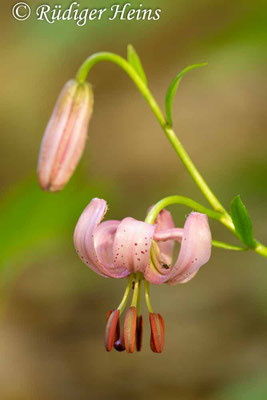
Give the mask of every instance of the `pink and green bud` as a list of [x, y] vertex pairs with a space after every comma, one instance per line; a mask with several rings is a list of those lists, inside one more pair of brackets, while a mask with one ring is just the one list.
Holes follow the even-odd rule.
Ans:
[[70, 80], [64, 87], [60, 95], [48, 124], [42, 141], [39, 158], [38, 169], [38, 176], [40, 185], [43, 190], [52, 191], [57, 191], [62, 189], [69, 180], [73, 173], [82, 155], [86, 142], [88, 127], [93, 107], [93, 93], [91, 87], [87, 82], [81, 83], [75, 80]]

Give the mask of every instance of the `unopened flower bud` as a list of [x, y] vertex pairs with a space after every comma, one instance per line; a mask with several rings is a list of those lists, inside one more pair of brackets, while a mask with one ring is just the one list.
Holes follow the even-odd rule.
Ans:
[[40, 185], [43, 190], [52, 191], [57, 191], [62, 189], [69, 180], [77, 165], [83, 152], [85, 146], [89, 121], [92, 113], [93, 105], [93, 93], [91, 87], [87, 82], [81, 83], [75, 80], [70, 80], [64, 87], [60, 95], [48, 124], [42, 141], [39, 158], [38, 169], [38, 176]]
[[136, 312], [136, 308], [134, 307], [130, 307], [127, 312], [125, 317], [124, 326], [124, 338], [126, 351], [129, 353], [133, 353], [134, 351], [135, 344], [136, 338], [136, 329], [137, 323]]
[[151, 312], [149, 317], [150, 321], [151, 331], [151, 335], [150, 342], [151, 350], [156, 353], [162, 353], [164, 346], [164, 336], [165, 328], [164, 321], [160, 314], [152, 313]]
[[119, 321], [120, 311], [116, 309], [117, 310], [111, 311], [109, 312], [106, 317], [105, 341], [105, 348], [109, 353], [112, 349], [114, 344], [120, 337], [120, 328]]

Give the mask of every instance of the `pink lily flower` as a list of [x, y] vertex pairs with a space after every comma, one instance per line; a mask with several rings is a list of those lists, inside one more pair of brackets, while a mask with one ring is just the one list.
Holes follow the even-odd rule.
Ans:
[[[107, 204], [105, 200], [95, 198], [89, 204], [81, 215], [74, 232], [74, 244], [77, 252], [83, 262], [90, 268], [101, 276], [112, 278], [124, 278], [128, 276], [135, 276], [135, 284], [139, 282], [138, 290], [142, 279], [150, 283], [157, 285], [164, 283], [172, 285], [188, 282], [196, 275], [201, 266], [210, 260], [212, 239], [207, 216], [193, 211], [187, 218], [183, 228], [175, 228], [171, 214], [166, 210], [162, 210], [153, 225], [127, 217], [121, 221], [113, 220], [101, 222], [107, 211]], [[136, 305], [134, 301], [130, 307], [131, 313], [131, 319], [127, 317], [124, 326], [124, 338], [121, 342], [126, 342], [126, 349], [129, 353], [133, 352], [136, 339], [142, 337], [142, 327], [137, 329], [138, 325], [136, 318], [140, 318], [133, 309]], [[151, 335], [151, 349], [156, 352], [162, 352], [164, 340], [160, 335], [164, 335], [164, 323], [162, 317], [158, 314], [154, 314], [150, 309]], [[118, 338], [114, 333], [119, 322], [119, 314], [122, 310], [118, 308], [115, 313], [111, 311], [107, 325], [114, 328], [106, 329], [107, 335], [105, 342], [109, 345], [105, 347], [109, 352]], [[180, 252], [176, 260], [173, 259], [175, 240], [180, 244]], [[131, 320], [131, 325], [127, 324], [127, 320]], [[138, 343], [137, 347], [141, 349], [141, 343]], [[114, 337], [110, 336], [110, 332], [113, 332]]]
[[[171, 215], [168, 211], [162, 210], [157, 219], [155, 226], [129, 217], [121, 221], [111, 220], [100, 223], [107, 211], [107, 205], [105, 200], [94, 198], [82, 214], [77, 224], [74, 235], [74, 242], [77, 252], [82, 260], [87, 266], [100, 275], [112, 278], [124, 278], [133, 273], [141, 272], [146, 280], [153, 284], [167, 283], [172, 285], [187, 282], [195, 276], [201, 266], [208, 262], [211, 254], [211, 235], [208, 220], [206, 215], [194, 212], [189, 215], [183, 229], [175, 228]], [[174, 243], [176, 239], [181, 245], [180, 253], [176, 262], [172, 263]]]

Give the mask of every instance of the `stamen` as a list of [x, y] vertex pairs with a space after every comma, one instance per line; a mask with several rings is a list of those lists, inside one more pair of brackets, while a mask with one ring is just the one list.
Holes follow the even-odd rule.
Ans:
[[119, 320], [120, 313], [119, 310], [112, 310], [114, 311], [108, 313], [107, 318], [105, 333], [105, 348], [109, 353], [112, 349], [115, 341], [119, 339], [120, 335], [120, 331]]
[[141, 293], [142, 281], [142, 277], [140, 280], [139, 286], [139, 290], [137, 302], [137, 316], [139, 317], [141, 314]]
[[136, 329], [137, 325], [136, 308], [131, 306], [128, 310], [125, 317], [124, 326], [124, 338], [126, 351], [129, 353], [133, 353], [134, 351], [135, 344], [136, 338]]
[[136, 349], [139, 353], [140, 352], [142, 347], [143, 331], [143, 326], [144, 324], [142, 315], [141, 315], [137, 317], [136, 338]]
[[150, 313], [149, 320], [150, 320], [151, 332], [150, 342], [151, 350], [156, 353], [162, 353], [164, 346], [164, 340], [165, 326], [164, 321], [161, 315], [159, 314], [154, 313]]
[[[140, 314], [140, 290], [142, 277], [142, 273], [137, 273], [134, 285], [134, 289], [133, 294], [131, 305], [126, 314], [124, 324], [124, 338], [126, 351], [129, 353], [133, 353], [135, 347], [137, 335], [137, 307]], [[138, 345], [138, 350], [140, 347]]]

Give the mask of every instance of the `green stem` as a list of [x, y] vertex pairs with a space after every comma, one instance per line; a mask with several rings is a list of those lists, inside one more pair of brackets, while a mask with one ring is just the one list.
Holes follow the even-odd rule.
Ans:
[[153, 313], [153, 312], [150, 300], [150, 285], [148, 281], [145, 281], [145, 299], [149, 313]]
[[128, 283], [123, 297], [121, 302], [117, 309], [122, 313], [124, 310], [126, 306], [128, 300], [132, 285], [133, 275], [131, 274], [128, 279]]
[[[89, 57], [81, 66], [77, 74], [77, 80], [82, 83], [87, 79], [88, 74], [94, 65], [103, 61], [108, 61], [116, 64], [124, 70], [133, 81], [146, 100], [161, 126], [165, 134], [184, 165], [191, 176], [206, 198], [215, 211], [220, 214], [220, 218], [211, 215], [212, 210], [206, 209], [206, 214], [212, 218], [217, 219], [237, 236], [238, 236], [233, 224], [231, 217], [211, 190], [206, 182], [196, 167], [172, 128], [167, 123], [165, 117], [148, 87], [129, 62], [117, 55], [109, 52], [100, 52]], [[267, 247], [259, 243], [258, 243], [254, 251], [263, 256], [267, 257]], [[190, 207], [198, 211], [205, 208], [190, 200], [191, 204]], [[197, 205], [198, 209], [191, 206], [193, 205]], [[180, 199], [182, 201], [181, 196]]]
[[131, 307], [136, 307], [138, 302], [140, 287], [141, 277], [141, 273], [137, 273], [135, 282], [133, 295], [131, 305]]
[[262, 244], [259, 242], [257, 242], [257, 244], [254, 250], [257, 253], [265, 257], [267, 257], [267, 247]]
[[166, 207], [175, 204], [179, 204], [184, 205], [198, 212], [205, 214], [211, 218], [218, 220], [234, 233], [235, 233], [235, 229], [233, 223], [226, 218], [224, 214], [214, 211], [200, 204], [189, 198], [182, 196], [176, 195], [174, 196], [170, 196], [163, 199], [154, 205], [146, 217], [145, 222], [152, 224], [154, 223], [157, 216], [160, 212], [162, 210]]
[[[161, 200], [155, 205], [152, 208], [146, 217], [145, 222], [152, 224], [154, 223], [157, 217], [161, 210], [170, 205], [177, 204], [181, 204], [187, 206], [192, 209], [207, 215], [211, 218], [215, 219], [225, 224], [224, 215], [215, 211], [209, 209], [196, 202], [189, 198], [182, 196], [170, 196], [165, 198]], [[229, 250], [244, 251], [248, 249], [241, 247], [214, 240], [212, 242], [213, 247], [222, 248]], [[234, 226], [229, 224], [229, 228], [234, 232]]]
[[138, 296], [137, 303], [137, 316], [140, 316], [141, 314], [141, 293], [142, 279], [140, 279], [140, 284]]
[[242, 247], [233, 245], [219, 241], [215, 240], [212, 240], [212, 246], [218, 248], [229, 250], [238, 251], [246, 251], [249, 249]]
[[133, 81], [148, 103], [159, 122], [172, 146], [180, 158], [186, 168], [204, 195], [215, 210], [224, 214], [226, 219], [230, 221], [231, 219], [224, 208], [208, 186], [204, 179], [198, 171], [194, 164], [173, 130], [169, 127], [163, 114], [155, 99], [147, 86], [131, 65], [123, 58], [110, 52], [100, 52], [102, 53], [97, 53], [89, 57], [82, 65], [77, 74], [77, 80], [82, 83], [87, 79], [88, 74], [94, 65], [103, 61], [107, 61], [115, 63], [125, 71]]

